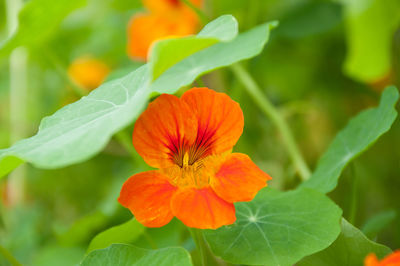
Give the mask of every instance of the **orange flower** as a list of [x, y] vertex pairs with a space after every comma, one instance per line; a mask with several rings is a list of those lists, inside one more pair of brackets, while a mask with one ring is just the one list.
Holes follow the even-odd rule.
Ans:
[[[149, 49], [154, 42], [158, 40], [175, 37], [180, 37], [195, 34], [199, 25], [199, 21], [196, 14], [188, 7], [183, 3], [178, 0], [144, 0], [144, 4], [150, 11], [150, 13], [141, 13], [133, 17], [129, 23], [128, 30], [128, 46], [127, 48], [129, 56], [135, 59], [143, 60], [147, 59]], [[200, 0], [193, 0], [194, 5], [200, 6]]]
[[70, 78], [80, 86], [88, 90], [92, 90], [100, 86], [110, 71], [109, 67], [106, 64], [99, 60], [88, 57], [82, 57], [77, 59], [72, 62], [68, 69], [68, 74]]
[[396, 251], [384, 258], [383, 260], [379, 262], [375, 254], [372, 253], [367, 256], [364, 261], [364, 265], [367, 266], [400, 266], [400, 250], [398, 251]]
[[166, 224], [175, 216], [187, 226], [204, 229], [214, 229], [224, 225], [232, 224], [236, 221], [234, 202], [252, 200], [259, 190], [266, 186], [266, 181], [272, 178], [258, 168], [247, 155], [239, 153], [232, 153], [232, 149], [242, 133], [244, 124], [243, 114], [239, 105], [223, 93], [217, 93], [207, 88], [193, 88], [183, 94], [181, 98], [171, 95], [163, 94], [153, 101], [137, 120], [133, 133], [133, 145], [148, 165], [159, 169], [134, 175], [127, 180], [123, 186], [120, 194], [119, 201], [125, 207], [129, 208], [139, 222], [149, 227], [160, 227]]

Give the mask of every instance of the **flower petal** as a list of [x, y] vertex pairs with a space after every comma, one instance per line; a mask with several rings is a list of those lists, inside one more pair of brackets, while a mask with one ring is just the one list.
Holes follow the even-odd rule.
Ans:
[[128, 44], [127, 49], [128, 55], [134, 59], [138, 59], [144, 61], [146, 61], [151, 46], [155, 41], [168, 38], [173, 36], [178, 37], [190, 35], [195, 33], [197, 28], [197, 22], [194, 21], [182, 12], [175, 12], [174, 16], [165, 15], [158, 13], [157, 14], [151, 13], [150, 14], [142, 13], [134, 16], [129, 23], [128, 30]]
[[192, 144], [196, 138], [197, 130], [197, 120], [192, 112], [187, 105], [180, 101], [176, 96], [164, 94], [153, 101], [141, 115], [136, 122], [133, 133], [133, 145], [137, 151], [150, 166], [158, 168], [166, 168], [172, 166], [176, 163], [177, 157], [182, 156], [181, 152], [183, 151], [182, 147]]
[[400, 265], [400, 250], [398, 250], [387, 256], [382, 260], [381, 260], [380, 264], [383, 265], [392, 266], [396, 265]]
[[137, 174], [129, 178], [124, 184], [121, 190], [119, 199], [118, 200], [124, 207], [129, 208], [137, 220], [144, 225], [148, 227], [160, 227], [168, 223], [173, 217], [170, 207], [171, 198], [177, 189], [169, 183], [167, 177], [156, 171], [149, 171]]
[[233, 153], [228, 156], [214, 177], [211, 178], [210, 183], [211, 186], [217, 195], [228, 202], [247, 201], [251, 201], [260, 189], [266, 186], [266, 181], [272, 179], [269, 175], [265, 173], [255, 165], [247, 155], [239, 153]]
[[236, 219], [234, 205], [225, 201], [217, 196], [210, 187], [201, 189], [191, 188], [187, 188], [179, 190], [176, 192], [171, 201], [171, 208], [174, 215], [183, 222], [186, 226], [203, 229], [215, 229], [224, 225], [228, 225], [234, 223]]
[[181, 98], [182, 101], [186, 102], [195, 113], [199, 122], [198, 129], [198, 135], [196, 141], [197, 146], [206, 148], [206, 151], [203, 155], [203, 157], [211, 154], [219, 154], [231, 150], [236, 143], [242, 133], [244, 124], [244, 119], [242, 111], [238, 103], [234, 101], [227, 95], [223, 93], [218, 93], [207, 88], [194, 88], [184, 93]]

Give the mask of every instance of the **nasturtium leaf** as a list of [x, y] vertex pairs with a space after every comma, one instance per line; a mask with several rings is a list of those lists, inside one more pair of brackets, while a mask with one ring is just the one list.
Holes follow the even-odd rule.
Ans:
[[346, 73], [353, 78], [365, 82], [375, 82], [384, 78], [389, 75], [392, 67], [392, 43], [394, 34], [400, 22], [400, 1], [396, 0], [356, 0], [352, 1], [342, 0], [344, 9], [347, 49], [347, 53], [344, 66]]
[[339, 132], [332, 142], [327, 150], [320, 159], [315, 170], [310, 179], [301, 184], [302, 187], [309, 187], [325, 193], [332, 191], [336, 186], [340, 175], [345, 166], [352, 160], [367, 149], [370, 146], [382, 135], [389, 130], [397, 116], [395, 106], [399, 97], [398, 90], [392, 86], [385, 89], [383, 93], [378, 107], [366, 110], [362, 112], [352, 119], [344, 129]]
[[235, 204], [237, 220], [233, 225], [222, 227], [216, 230], [208, 230], [204, 231], [206, 239], [214, 253], [229, 262], [237, 264], [261, 265], [292, 265], [304, 257], [328, 247], [340, 233], [340, 218], [342, 213], [341, 209], [322, 193], [309, 189], [302, 189], [286, 192], [281, 192], [267, 188], [260, 191], [254, 200], [250, 202], [243, 202]]
[[[151, 76], [148, 63], [122, 78], [107, 82], [80, 100], [61, 109], [51, 116], [43, 119], [39, 128], [39, 132], [33, 137], [19, 141], [9, 148], [0, 150], [0, 177], [5, 175], [21, 163], [25, 161], [32, 163], [36, 167], [48, 169], [57, 168], [84, 161], [98, 153], [107, 143], [114, 134], [131, 123], [138, 115], [147, 102], [150, 94], [154, 91], [162, 93], [174, 93], [180, 88], [190, 84], [200, 75], [221, 67], [227, 66], [236, 62], [253, 57], [261, 52], [269, 37], [269, 32], [277, 23], [273, 22], [264, 24], [240, 35], [228, 42], [220, 42], [185, 58], [169, 68], [151, 84]], [[206, 26], [205, 32], [210, 35], [220, 32], [219, 27], [223, 28], [220, 24], [224, 22], [232, 24], [228, 19], [221, 19], [215, 26], [219, 28], [214, 31], [210, 26]]]
[[362, 231], [368, 238], [373, 239], [377, 236], [380, 231], [381, 231], [391, 223], [395, 220], [397, 214], [395, 210], [388, 210], [375, 215], [369, 219], [367, 221], [361, 228]]
[[152, 75], [152, 80], [156, 79], [167, 69], [187, 57], [197, 52], [221, 41], [229, 41], [238, 35], [238, 24], [235, 18], [230, 15], [224, 15], [208, 23], [197, 35], [174, 39], [170, 39], [159, 41], [154, 45], [151, 51], [149, 63]]
[[131, 244], [145, 231], [145, 227], [141, 224], [135, 219], [132, 219], [120, 225], [110, 228], [100, 233], [93, 238], [88, 247], [87, 252], [90, 252], [97, 249], [102, 249], [107, 247], [114, 243], [120, 243]]
[[155, 250], [147, 250], [124, 244], [114, 244], [105, 249], [94, 250], [86, 256], [80, 265], [83, 266], [146, 266], [151, 265], [164, 266], [168, 266], [172, 265], [177, 266], [188, 266], [192, 265], [191, 259], [189, 254], [185, 249], [178, 247], [174, 247]]
[[0, 56], [6, 55], [12, 51], [15, 48], [19, 46], [25, 46], [36, 45], [46, 40], [59, 25], [65, 17], [73, 11], [85, 5], [88, 0], [76, 0], [72, 1], [68, 0], [59, 0], [55, 1], [51, 0], [32, 0], [27, 2], [20, 12], [19, 15], [19, 24], [17, 30], [11, 37], [0, 44]]
[[392, 252], [388, 247], [371, 241], [356, 228], [349, 223], [344, 219], [342, 219], [341, 228], [341, 233], [334, 243], [326, 249], [303, 259], [301, 262], [297, 263], [298, 266], [318, 266], [322, 265], [327, 266], [362, 266], [365, 257], [370, 253], [375, 253], [379, 259]]
[[152, 83], [151, 88], [154, 91], [161, 93], [174, 93], [179, 88], [193, 82], [196, 77], [215, 69], [227, 66], [239, 61], [250, 58], [260, 53], [267, 42], [269, 38], [270, 30], [277, 26], [277, 22], [271, 22], [258, 26], [253, 29], [241, 34], [230, 42], [220, 42], [196, 53], [191, 56], [186, 58], [170, 68], [166, 71], [156, 80]]

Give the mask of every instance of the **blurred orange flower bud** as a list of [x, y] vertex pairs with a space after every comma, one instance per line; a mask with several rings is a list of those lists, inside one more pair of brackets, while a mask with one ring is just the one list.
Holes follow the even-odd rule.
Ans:
[[109, 67], [103, 62], [99, 60], [93, 58], [87, 57], [82, 57], [77, 59], [72, 62], [68, 69], [68, 74], [71, 79], [80, 86], [88, 90], [92, 90], [100, 86], [110, 71]]
[[[133, 16], [129, 23], [128, 30], [128, 45], [127, 49], [128, 55], [134, 59], [146, 61], [148, 57], [148, 53], [152, 44], [158, 40], [175, 37], [181, 37], [194, 34], [196, 33], [199, 25], [199, 20], [195, 12], [183, 3], [178, 0], [144, 0], [144, 5], [149, 9], [150, 13], [141, 13]], [[200, 6], [201, 1], [197, 0], [191, 0], [195, 6]]]
[[379, 261], [375, 254], [372, 253], [367, 256], [364, 261], [364, 265], [367, 266], [400, 266], [400, 250], [398, 251], [396, 251], [389, 255], [384, 258], [383, 260]]

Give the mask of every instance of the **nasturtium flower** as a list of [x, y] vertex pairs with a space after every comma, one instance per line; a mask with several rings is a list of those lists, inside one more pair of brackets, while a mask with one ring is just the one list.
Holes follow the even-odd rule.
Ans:
[[80, 57], [72, 62], [68, 68], [68, 74], [71, 79], [76, 83], [83, 88], [88, 90], [92, 90], [100, 86], [110, 71], [109, 67], [103, 62], [97, 59], [89, 57]]
[[[147, 60], [149, 50], [151, 46], [155, 41], [174, 37], [181, 37], [194, 34], [196, 33], [199, 26], [199, 20], [196, 13], [179, 0], [144, 0], [143, 2], [145, 6], [151, 12], [140, 13], [133, 16], [128, 25], [128, 48], [127, 46], [128, 55], [135, 59], [142, 60]], [[201, 1], [193, 0], [193, 4], [200, 7]]]
[[207, 88], [193, 88], [184, 93], [181, 98], [171, 95], [163, 94], [153, 101], [140, 116], [135, 124], [133, 135], [133, 145], [137, 151], [148, 165], [159, 169], [136, 174], [129, 178], [124, 184], [120, 193], [119, 202], [130, 210], [139, 222], [149, 227], [160, 227], [168, 223], [174, 216], [190, 227], [205, 229], [213, 229], [234, 223], [236, 219], [235, 213], [234, 202], [252, 200], [259, 190], [267, 185], [266, 181], [272, 178], [258, 168], [247, 155], [240, 153], [232, 153], [232, 149], [242, 134], [244, 123], [243, 113], [239, 105], [224, 93], [218, 93]]
[[380, 261], [378, 259], [375, 254], [372, 253], [367, 256], [364, 261], [364, 265], [367, 266], [400, 266], [400, 250], [398, 251], [396, 251], [386, 257]]

